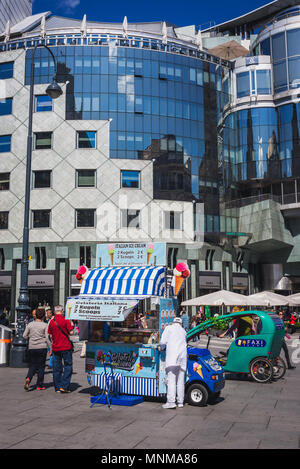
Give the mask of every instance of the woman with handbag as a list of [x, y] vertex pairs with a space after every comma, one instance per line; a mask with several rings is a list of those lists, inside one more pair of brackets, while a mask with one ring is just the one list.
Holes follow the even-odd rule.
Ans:
[[23, 389], [28, 390], [31, 381], [34, 375], [37, 374], [37, 381], [36, 390], [45, 390], [44, 381], [44, 376], [47, 353], [47, 346], [50, 347], [50, 343], [47, 330], [48, 329], [47, 325], [44, 321], [45, 315], [45, 309], [38, 309], [36, 312], [36, 319], [27, 325], [24, 332], [23, 337], [28, 340], [29, 369], [28, 370]]

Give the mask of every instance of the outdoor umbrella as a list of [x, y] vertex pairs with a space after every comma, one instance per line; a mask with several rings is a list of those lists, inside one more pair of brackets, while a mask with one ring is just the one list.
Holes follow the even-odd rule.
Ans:
[[185, 301], [180, 304], [183, 306], [198, 306], [202, 305], [213, 306], [245, 306], [254, 305], [255, 303], [246, 296], [229, 291], [225, 290], [221, 290], [206, 295], [200, 296], [200, 297]]
[[287, 306], [289, 305], [289, 301], [288, 297], [274, 293], [270, 291], [264, 291], [255, 294], [249, 295], [248, 298], [253, 301], [256, 306]]
[[293, 306], [300, 306], [300, 293], [295, 293], [297, 294], [290, 295], [286, 297], [289, 302], [290, 305]]
[[249, 50], [248, 50], [237, 42], [238, 41], [233, 40], [220, 45], [208, 50], [210, 53], [217, 56], [227, 60], [232, 60], [239, 57], [243, 57], [248, 55], [249, 54]]

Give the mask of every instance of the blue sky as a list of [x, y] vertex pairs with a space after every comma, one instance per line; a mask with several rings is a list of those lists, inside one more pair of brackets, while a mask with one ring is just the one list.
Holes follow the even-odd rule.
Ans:
[[168, 21], [177, 25], [182, 26], [194, 24], [197, 26], [207, 27], [209, 22], [214, 21], [218, 24], [224, 21], [234, 18], [250, 11], [270, 2], [272, 0], [244, 0], [242, 3], [235, 0], [214, 0], [210, 1], [204, 0], [133, 0], [126, 1], [120, 0], [34, 0], [33, 5], [33, 12], [36, 13], [46, 11], [50, 11], [54, 14], [81, 19], [85, 13], [88, 20], [110, 22], [122, 22], [125, 14], [130, 22]]

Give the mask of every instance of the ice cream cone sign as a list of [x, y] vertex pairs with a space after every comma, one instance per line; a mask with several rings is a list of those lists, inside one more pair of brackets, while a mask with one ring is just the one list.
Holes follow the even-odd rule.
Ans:
[[88, 270], [86, 266], [83, 265], [79, 267], [76, 274], [76, 279], [80, 281], [80, 284], [86, 278], [89, 271]]
[[173, 271], [173, 272], [175, 279], [175, 296], [177, 296], [182, 286], [184, 280], [190, 276], [190, 271], [187, 264], [183, 262], [177, 264]]
[[110, 257], [111, 263], [113, 266], [114, 254], [114, 246], [113, 244], [109, 244], [108, 247], [108, 253]]
[[153, 243], [149, 243], [147, 246], [146, 252], [147, 254], [147, 264], [149, 264], [151, 256], [152, 256], [154, 250], [154, 246]]
[[202, 367], [199, 363], [195, 362], [193, 365], [193, 371], [198, 373], [201, 377], [203, 379]]

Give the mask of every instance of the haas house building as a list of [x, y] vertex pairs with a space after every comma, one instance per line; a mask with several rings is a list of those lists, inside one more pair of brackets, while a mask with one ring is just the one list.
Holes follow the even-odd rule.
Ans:
[[[85, 16], [77, 20], [54, 15], [49, 11], [33, 14], [30, 0], [1, 2], [0, 16], [0, 308], [15, 309], [19, 292], [22, 251], [30, 82], [34, 82], [30, 206], [29, 257], [28, 282], [31, 308], [41, 303], [64, 304], [66, 297], [78, 293], [80, 286], [75, 276], [78, 266], [96, 267], [97, 245], [104, 243], [167, 243], [167, 265], [171, 270], [180, 260], [188, 263], [191, 275], [180, 294], [182, 299], [193, 298], [222, 288], [246, 294], [266, 289], [285, 294], [300, 292], [300, 3], [292, 0], [276, 0], [242, 16], [212, 27], [177, 26], [166, 21], [135, 23], [126, 18], [121, 23], [103, 23]], [[51, 99], [45, 92], [56, 72], [57, 81], [63, 92], [58, 99]]]

